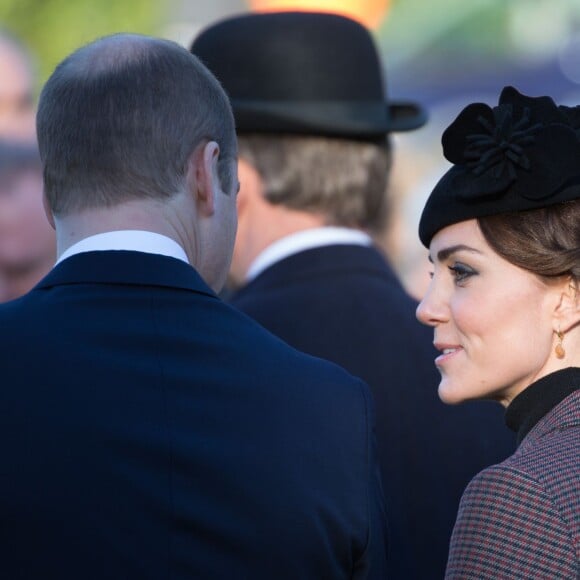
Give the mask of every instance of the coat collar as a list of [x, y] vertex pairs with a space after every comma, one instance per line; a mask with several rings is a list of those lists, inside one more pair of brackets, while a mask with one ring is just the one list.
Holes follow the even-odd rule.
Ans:
[[261, 287], [262, 284], [266, 284], [282, 282], [286, 283], [301, 279], [328, 278], [336, 274], [345, 274], [365, 273], [389, 279], [393, 283], [400, 284], [383, 256], [376, 248], [369, 246], [338, 244], [309, 249], [289, 256], [270, 266], [238, 291], [239, 296], [247, 289]]
[[580, 427], [580, 389], [576, 389], [553, 408], [543, 417], [542, 417], [522, 440], [521, 446], [526, 447], [552, 432], [558, 430], [574, 427]]
[[37, 284], [36, 289], [48, 289], [55, 286], [78, 284], [100, 284], [149, 285], [184, 289], [215, 296], [213, 292], [193, 267], [175, 258], [160, 255], [134, 251], [118, 250], [87, 252], [71, 256], [55, 266], [49, 274]]
[[369, 235], [359, 230], [344, 227], [324, 226], [325, 227], [309, 228], [285, 236], [275, 241], [263, 250], [253, 261], [248, 270], [246, 277], [248, 283], [269, 267], [293, 255], [309, 250], [326, 246], [347, 245], [372, 246], [372, 241]]

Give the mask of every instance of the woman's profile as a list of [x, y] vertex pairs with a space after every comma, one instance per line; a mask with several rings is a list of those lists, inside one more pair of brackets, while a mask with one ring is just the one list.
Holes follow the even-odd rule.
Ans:
[[422, 214], [419, 230], [420, 239], [429, 250], [433, 268], [431, 284], [416, 313], [420, 321], [434, 328], [434, 342], [440, 353], [435, 362], [441, 374], [439, 397], [451, 404], [474, 399], [492, 399], [506, 406], [506, 423], [517, 433], [518, 449], [509, 459], [482, 472], [473, 479], [463, 495], [451, 541], [446, 578], [578, 578], [580, 557], [580, 107], [557, 106], [550, 97], [528, 98], [511, 87], [505, 87], [495, 108], [477, 102], [466, 107], [446, 130], [442, 140], [445, 157], [454, 164], [434, 188]]

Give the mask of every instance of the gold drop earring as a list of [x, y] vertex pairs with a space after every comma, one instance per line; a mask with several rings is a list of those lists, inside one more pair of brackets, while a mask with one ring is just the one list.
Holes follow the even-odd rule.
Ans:
[[557, 334], [559, 341], [557, 345], [555, 347], [555, 353], [558, 359], [562, 359], [565, 357], [566, 353], [563, 344], [564, 332], [563, 334], [559, 328], [556, 334]]

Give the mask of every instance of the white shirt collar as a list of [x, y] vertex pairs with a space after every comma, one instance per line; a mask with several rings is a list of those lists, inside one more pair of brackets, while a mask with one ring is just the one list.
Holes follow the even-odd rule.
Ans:
[[186, 253], [180, 245], [169, 237], [153, 232], [137, 230], [121, 230], [97, 234], [83, 239], [71, 246], [61, 254], [56, 263], [59, 263], [69, 257], [76, 254], [93, 251], [122, 250], [137, 251], [173, 257], [183, 261], [189, 263]]
[[260, 253], [251, 264], [246, 275], [246, 282], [251, 281], [266, 269], [285, 258], [302, 251], [319, 247], [338, 244], [349, 245], [359, 245], [368, 246], [372, 245], [372, 240], [369, 235], [361, 231], [342, 227], [329, 227], [307, 229], [287, 236], [273, 243]]

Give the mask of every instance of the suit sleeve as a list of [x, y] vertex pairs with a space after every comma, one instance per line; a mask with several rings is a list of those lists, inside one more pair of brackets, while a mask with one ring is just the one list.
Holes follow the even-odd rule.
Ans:
[[475, 477], [468, 486], [462, 498], [452, 536], [446, 574], [446, 579], [547, 578], [577, 578], [577, 562], [570, 533], [553, 500], [540, 483], [526, 474], [509, 467], [498, 465], [485, 470]]
[[387, 549], [388, 545], [387, 530], [387, 519], [379, 465], [376, 449], [374, 403], [367, 385], [361, 382], [361, 388], [365, 401], [367, 432], [367, 472], [368, 490], [367, 499], [368, 521], [368, 533], [366, 550], [356, 565], [352, 580], [385, 580], [387, 576]]

